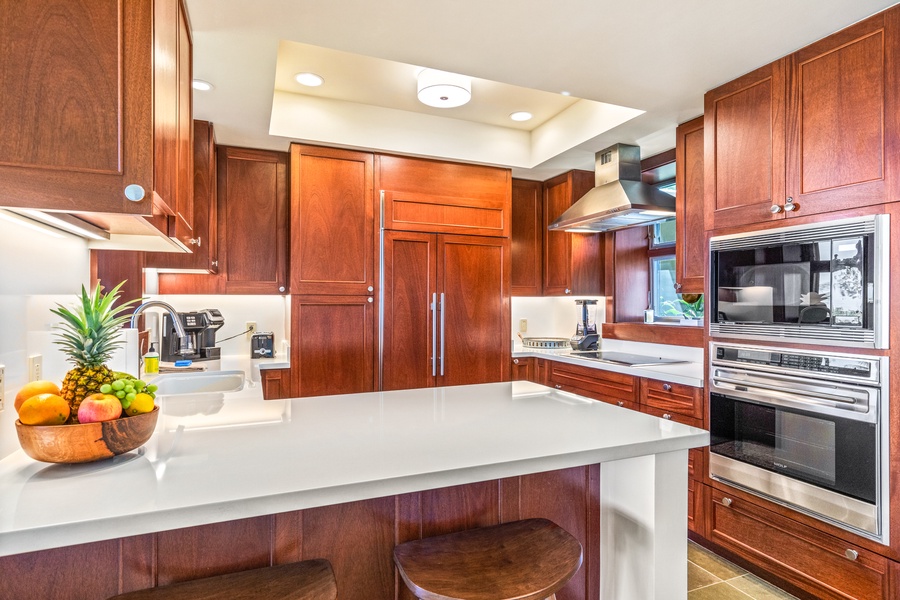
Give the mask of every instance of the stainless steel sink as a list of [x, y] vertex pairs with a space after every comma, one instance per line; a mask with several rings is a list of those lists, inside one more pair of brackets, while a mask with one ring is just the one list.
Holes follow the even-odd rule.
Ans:
[[169, 373], [157, 376], [150, 382], [158, 386], [156, 394], [169, 396], [174, 395], [235, 392], [240, 390], [244, 387], [245, 373], [239, 370], [215, 371], [199, 372]]

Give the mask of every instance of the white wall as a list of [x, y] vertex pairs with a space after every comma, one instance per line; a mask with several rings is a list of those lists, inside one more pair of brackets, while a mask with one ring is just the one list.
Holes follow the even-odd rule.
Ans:
[[574, 297], [511, 297], [512, 327], [511, 338], [518, 341], [519, 323], [520, 319], [528, 319], [528, 328], [527, 332], [522, 333], [523, 337], [570, 337], [575, 334], [578, 315], [574, 299], [598, 299], [597, 318], [597, 324], [605, 322], [605, 298], [584, 296]]

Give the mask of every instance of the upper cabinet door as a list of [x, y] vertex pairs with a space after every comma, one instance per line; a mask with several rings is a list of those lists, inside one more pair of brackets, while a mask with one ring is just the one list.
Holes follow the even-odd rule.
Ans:
[[716, 229], [783, 218], [785, 157], [784, 147], [785, 59], [765, 66], [705, 94], [704, 126], [705, 144], [705, 225], [707, 229]]
[[293, 144], [291, 148], [291, 291], [296, 294], [373, 295], [376, 283], [375, 256], [377, 223], [373, 190], [373, 154]]
[[542, 183], [535, 181], [513, 179], [512, 183], [511, 248], [511, 296], [540, 296], [542, 292], [542, 243], [544, 230], [542, 215]]
[[889, 192], [895, 184], [897, 158], [890, 155], [897, 152], [897, 125], [898, 71], [897, 9], [892, 9], [852, 26], [802, 49], [790, 57], [790, 88], [788, 117], [787, 196], [794, 201], [786, 206], [788, 217], [835, 211], [896, 200]]
[[676, 134], [676, 290], [681, 293], [703, 293], [706, 268], [706, 246], [704, 226], [704, 118], [699, 117], [678, 126]]
[[[0, 123], [4, 124], [0, 141], [0, 205], [70, 211], [89, 211], [151, 215], [154, 179], [152, 3], [97, 0], [76, 3], [69, 0], [42, 0], [0, 3], [3, 45], [3, 66], [0, 70]], [[146, 194], [139, 202], [128, 201], [123, 190], [132, 183], [141, 186]]]

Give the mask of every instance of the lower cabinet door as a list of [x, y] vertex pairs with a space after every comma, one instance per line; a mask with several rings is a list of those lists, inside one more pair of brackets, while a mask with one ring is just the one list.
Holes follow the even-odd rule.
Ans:
[[890, 597], [889, 580], [890, 561], [884, 557], [772, 512], [751, 502], [729, 495], [718, 489], [712, 489], [710, 510], [709, 529], [705, 537], [779, 577], [792, 583], [820, 599], [835, 599], [886, 600]]
[[291, 373], [289, 369], [260, 369], [260, 377], [262, 385], [263, 397], [266, 400], [272, 400], [289, 398], [292, 396], [290, 382]]
[[291, 355], [292, 391], [298, 397], [365, 392], [375, 390], [375, 345], [376, 315], [375, 306], [371, 296], [312, 296], [294, 295], [291, 302], [292, 340]]

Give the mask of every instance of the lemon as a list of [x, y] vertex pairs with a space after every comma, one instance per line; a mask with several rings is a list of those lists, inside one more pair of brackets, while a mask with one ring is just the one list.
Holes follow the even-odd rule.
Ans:
[[129, 406], [125, 411], [129, 416], [132, 416], [145, 413], [152, 411], [155, 405], [154, 400], [148, 393], [137, 393]]

